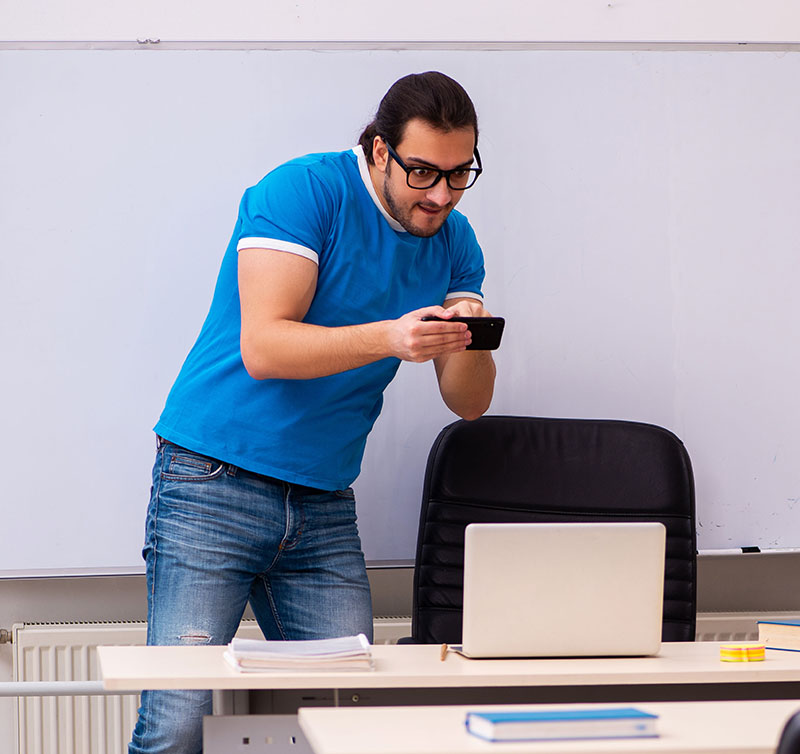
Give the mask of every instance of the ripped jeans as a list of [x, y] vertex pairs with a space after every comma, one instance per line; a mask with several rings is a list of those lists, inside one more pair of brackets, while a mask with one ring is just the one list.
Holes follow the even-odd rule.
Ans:
[[[153, 472], [153, 485], [147, 514], [144, 556], [146, 562], [148, 597], [148, 645], [227, 644], [236, 631], [248, 600], [267, 639], [312, 639], [364, 633], [372, 640], [372, 613], [368, 582], [356, 524], [353, 490], [328, 492], [296, 485], [254, 474], [160, 440]], [[144, 691], [129, 754], [199, 754], [202, 750], [202, 717], [211, 713], [211, 691]]]

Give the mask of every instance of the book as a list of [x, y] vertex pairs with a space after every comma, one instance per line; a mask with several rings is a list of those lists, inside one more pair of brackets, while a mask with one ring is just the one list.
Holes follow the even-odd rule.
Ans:
[[800, 621], [793, 620], [777, 621], [765, 621], [757, 621], [758, 629], [758, 641], [765, 645], [765, 649], [775, 649], [789, 651], [800, 651]]
[[259, 672], [271, 670], [291, 671], [314, 670], [371, 670], [374, 666], [369, 642], [364, 634], [319, 640], [274, 641], [233, 638], [223, 655], [226, 661], [236, 669], [243, 672]]
[[469, 733], [488, 741], [518, 741], [657, 737], [656, 723], [659, 716], [631, 707], [617, 708], [544, 710], [474, 712], [467, 713], [465, 724]]

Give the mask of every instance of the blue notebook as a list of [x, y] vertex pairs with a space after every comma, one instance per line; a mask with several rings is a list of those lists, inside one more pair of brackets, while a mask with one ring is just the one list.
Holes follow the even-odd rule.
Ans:
[[487, 741], [519, 741], [617, 738], [657, 737], [656, 723], [659, 716], [631, 707], [617, 708], [545, 710], [475, 712], [467, 713], [465, 724], [468, 732]]

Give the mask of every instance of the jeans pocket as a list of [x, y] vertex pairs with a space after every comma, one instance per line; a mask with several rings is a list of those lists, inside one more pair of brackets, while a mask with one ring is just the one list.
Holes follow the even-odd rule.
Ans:
[[226, 464], [216, 459], [176, 446], [170, 446], [170, 456], [161, 475], [163, 479], [179, 481], [196, 482], [209, 481], [215, 479], [225, 472]]
[[348, 488], [340, 490], [336, 490], [333, 492], [337, 497], [345, 500], [349, 500], [354, 501], [355, 499], [354, 491], [352, 487], [348, 487]]

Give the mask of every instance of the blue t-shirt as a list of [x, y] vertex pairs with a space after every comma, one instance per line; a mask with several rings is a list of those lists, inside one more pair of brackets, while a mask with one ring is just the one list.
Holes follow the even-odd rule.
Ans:
[[384, 210], [372, 186], [363, 152], [359, 147], [345, 152], [309, 155], [279, 166], [243, 195], [236, 226], [221, 266], [209, 314], [173, 386], [155, 431], [167, 440], [248, 470], [290, 482], [327, 490], [347, 488], [358, 475], [367, 437], [381, 409], [383, 392], [399, 366], [398, 358], [386, 358], [349, 371], [313, 379], [252, 379], [244, 368], [240, 350], [241, 319], [237, 275], [238, 248], [260, 248], [300, 254], [318, 263], [317, 289], [304, 321], [323, 326], [344, 326], [397, 318], [409, 311], [457, 297], [480, 298], [484, 274], [482, 253], [466, 217], [453, 210], [439, 232], [428, 239], [410, 235]]

